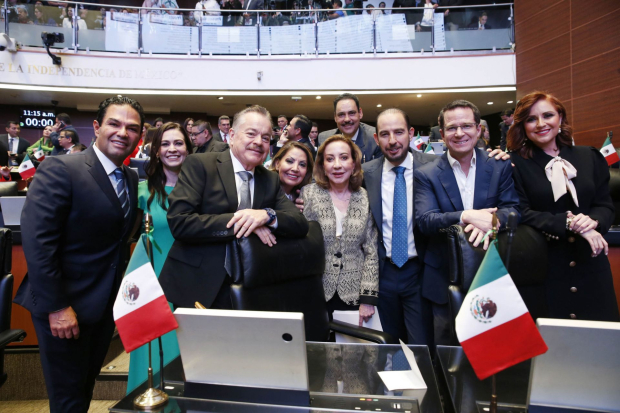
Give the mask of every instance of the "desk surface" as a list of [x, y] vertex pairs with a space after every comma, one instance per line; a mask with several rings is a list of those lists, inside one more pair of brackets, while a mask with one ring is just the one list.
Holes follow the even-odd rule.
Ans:
[[[310, 392], [338, 393], [339, 383], [343, 394], [390, 395], [376, 372], [391, 369], [392, 356], [400, 350], [400, 346], [393, 345], [317, 343], [309, 342], [307, 346], [307, 353], [310, 388]], [[179, 357], [165, 367], [166, 390], [170, 397], [168, 405], [160, 412], [197, 412], [226, 412], [230, 411], [243, 412], [274, 412], [325, 411], [306, 408], [300, 408], [276, 406], [263, 406], [207, 400], [188, 399], [184, 397], [184, 376], [181, 361]], [[429, 352], [427, 346], [409, 346], [413, 352], [428, 389], [424, 390], [409, 390], [403, 394], [397, 392], [394, 396], [417, 397], [420, 405], [420, 413], [443, 413], [442, 406]], [[146, 389], [144, 384], [111, 408], [111, 412], [139, 412], [133, 408], [133, 399]]]
[[[438, 376], [438, 380], [443, 380], [448, 390], [450, 400], [445, 400], [446, 404], [451, 402], [451, 406], [446, 407], [446, 412], [463, 413], [486, 413], [483, 409], [489, 405], [491, 394], [491, 378], [480, 381], [475, 374], [461, 347], [438, 346], [437, 351], [438, 375], [443, 374], [443, 378]], [[526, 409], [528, 385], [531, 365], [531, 360], [527, 360], [496, 374], [496, 381], [499, 412], [525, 413]]]

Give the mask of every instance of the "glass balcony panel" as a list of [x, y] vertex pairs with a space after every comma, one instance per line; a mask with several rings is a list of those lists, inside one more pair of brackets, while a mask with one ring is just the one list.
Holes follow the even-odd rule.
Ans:
[[[137, 52], [139, 47], [139, 14], [135, 13], [111, 11], [107, 11], [105, 19], [105, 35], [104, 50], [118, 52]], [[86, 47], [88, 43], [80, 41], [81, 47]]]
[[[198, 53], [199, 33], [198, 27], [192, 26], [188, 15], [178, 14], [164, 14], [148, 13], [142, 15], [142, 44], [143, 52], [148, 53], [182, 54], [193, 53]], [[187, 21], [188, 25], [184, 25]]]
[[315, 33], [314, 16], [312, 12], [290, 12], [266, 11], [261, 14], [260, 45], [261, 54], [286, 55], [294, 55], [315, 54]]
[[367, 14], [359, 14], [318, 22], [318, 50], [320, 54], [336, 54], [374, 52], [373, 23], [373, 19], [371, 15]]
[[258, 30], [256, 25], [259, 17], [258, 13], [244, 13], [231, 11], [229, 16], [222, 16], [222, 25], [213, 23], [209, 18], [207, 22], [203, 21], [202, 34], [202, 54], [227, 55], [256, 55], [258, 47]]

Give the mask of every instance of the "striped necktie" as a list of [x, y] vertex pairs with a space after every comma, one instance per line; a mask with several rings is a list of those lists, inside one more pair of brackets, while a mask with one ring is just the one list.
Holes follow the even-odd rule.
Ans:
[[124, 218], [127, 219], [130, 209], [129, 201], [126, 189], [125, 177], [121, 169], [117, 167], [113, 173], [116, 179], [117, 183], [116, 188], [116, 192], [123, 210]]

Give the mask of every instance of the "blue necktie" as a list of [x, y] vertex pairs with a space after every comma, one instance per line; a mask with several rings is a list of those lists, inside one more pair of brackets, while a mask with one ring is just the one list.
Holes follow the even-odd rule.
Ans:
[[130, 209], [129, 200], [127, 195], [125, 179], [124, 175], [121, 169], [117, 168], [113, 172], [117, 182], [116, 188], [116, 192], [123, 210], [124, 218], [127, 219]]
[[407, 214], [407, 195], [406, 182], [404, 177], [405, 167], [399, 166], [392, 169], [396, 175], [394, 187], [393, 215], [392, 226], [392, 262], [400, 268], [404, 265], [408, 258]]

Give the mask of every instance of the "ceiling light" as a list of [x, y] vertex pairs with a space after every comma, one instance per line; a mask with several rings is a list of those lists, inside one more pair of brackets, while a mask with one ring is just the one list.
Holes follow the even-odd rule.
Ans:
[[223, 100], [224, 98], [225, 97], [221, 96], [217, 98], [220, 100]]
[[514, 102], [511, 100], [506, 103], [511, 104]]
[[316, 96], [317, 101], [318, 100], [321, 99], [321, 96]]
[[493, 105], [493, 102], [487, 102], [488, 105]]
[[417, 94], [418, 99], [419, 98], [422, 97], [422, 94]]
[[383, 106], [380, 104], [378, 104], [377, 107], [379, 107], [379, 108]]

